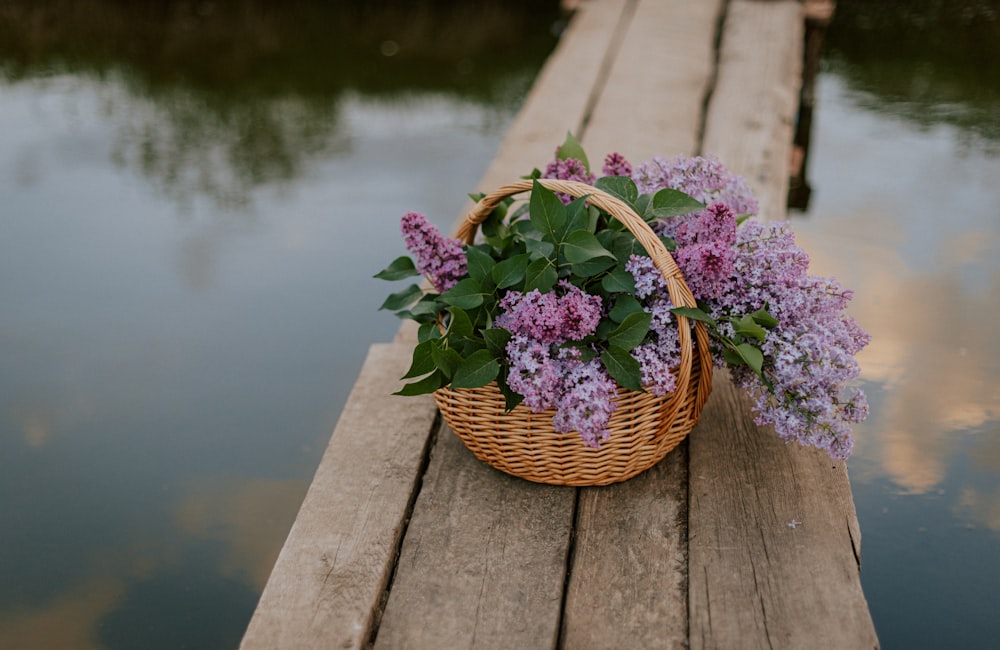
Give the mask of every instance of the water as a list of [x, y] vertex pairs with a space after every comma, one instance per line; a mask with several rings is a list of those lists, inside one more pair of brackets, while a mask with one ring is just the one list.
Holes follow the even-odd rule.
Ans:
[[[252, 44], [218, 43], [217, 23], [235, 17], [176, 8], [181, 26], [156, 33], [173, 51], [143, 50], [142, 39], [124, 33], [81, 50], [69, 29], [56, 43], [25, 37], [24, 47], [0, 63], [0, 253], [0, 648], [220, 648], [237, 646], [371, 342], [391, 340], [399, 322], [376, 311], [387, 285], [371, 277], [402, 249], [397, 220], [407, 209], [423, 210], [443, 228], [449, 227], [485, 169], [534, 74], [554, 42], [552, 9], [544, 10], [502, 64], [492, 61], [503, 34], [484, 33], [439, 60], [434, 52], [412, 53], [407, 28], [453, 33], [471, 16], [461, 7], [414, 15], [390, 5], [381, 15], [301, 3], [278, 19], [256, 22], [267, 9], [247, 1], [235, 38]], [[292, 48], [280, 28], [307, 33], [318, 11], [325, 26], [342, 21], [363, 37], [342, 32], [295, 45], [297, 60], [270, 59], [254, 43], [267, 38]], [[122, 19], [154, 30], [138, 6], [93, 2], [98, 19], [79, 26], [85, 32]], [[192, 29], [229, 54], [202, 64], [186, 65], [205, 45], [181, 42]], [[528, 22], [525, 8], [485, 8], [486, 18], [505, 27]], [[357, 46], [348, 57], [324, 49], [332, 39]], [[269, 65], [290, 73], [269, 76]]]
[[859, 358], [871, 404], [871, 418], [857, 430], [858, 444], [848, 466], [862, 531], [862, 583], [884, 648], [995, 648], [1000, 629], [996, 613], [996, 589], [1000, 582], [1000, 350], [995, 329], [1000, 316], [1000, 131], [1000, 46], [981, 37], [983, 31], [1000, 32], [1000, 8], [993, 3], [963, 2], [941, 11], [935, 2], [907, 6], [883, 2], [867, 7], [838, 2], [838, 17], [830, 36], [828, 60], [818, 86], [819, 104], [814, 125], [810, 171], [814, 192], [809, 210], [794, 222], [798, 236], [812, 255], [815, 272], [835, 275], [857, 292], [851, 311], [874, 338]]
[[[0, 648], [235, 647], [242, 634], [370, 342], [390, 340], [398, 323], [375, 311], [388, 286], [369, 277], [402, 249], [394, 233], [403, 210], [424, 210], [443, 228], [451, 223], [488, 163], [530, 79], [552, 44], [553, 16], [527, 18], [520, 7], [472, 23], [461, 7], [415, 17], [382, 2], [380, 16], [300, 2], [277, 13], [251, 1], [234, 17], [223, 3], [175, 3], [165, 19], [151, 19], [141, 3], [51, 2], [5, 4], [49, 8], [68, 17], [11, 32], [0, 15], [0, 503]], [[873, 414], [861, 428], [850, 472], [863, 533], [863, 583], [884, 648], [993, 648], [1000, 633], [994, 602], [1000, 578], [1000, 348], [993, 339], [1000, 310], [1000, 162], [995, 3], [840, 2], [820, 83], [809, 168], [813, 199], [794, 224], [819, 273], [835, 275], [857, 290], [851, 311], [875, 338], [860, 360]], [[467, 27], [540, 21], [532, 35], [497, 57], [500, 36]], [[443, 34], [429, 50], [414, 49], [427, 33]], [[339, 40], [327, 32], [347, 24]]]

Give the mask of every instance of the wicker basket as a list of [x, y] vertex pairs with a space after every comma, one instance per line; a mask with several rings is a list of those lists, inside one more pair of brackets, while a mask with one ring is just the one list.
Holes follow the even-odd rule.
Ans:
[[[618, 389], [617, 408], [609, 424], [610, 438], [597, 449], [586, 446], [577, 435], [560, 434], [552, 427], [553, 410], [535, 414], [522, 405], [506, 412], [504, 398], [495, 383], [476, 389], [440, 388], [434, 395], [445, 421], [477, 458], [507, 473], [535, 482], [574, 486], [603, 485], [626, 480], [656, 464], [685, 438], [697, 421], [711, 388], [712, 363], [706, 330], [699, 321], [691, 329], [686, 318], [679, 317], [681, 362], [676, 371], [678, 388], [666, 397], [622, 388]], [[627, 204], [613, 196], [584, 183], [546, 179], [539, 182], [547, 188], [576, 197], [588, 196], [588, 200], [623, 223], [636, 237], [663, 274], [674, 306], [695, 306], [695, 301], [672, 257], [652, 230]], [[532, 189], [532, 180], [508, 184], [481, 198], [454, 235], [466, 243], [472, 243], [479, 225], [503, 199]]]

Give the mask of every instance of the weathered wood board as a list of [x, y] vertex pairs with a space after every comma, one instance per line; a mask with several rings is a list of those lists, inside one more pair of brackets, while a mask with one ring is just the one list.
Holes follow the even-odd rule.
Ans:
[[585, 129], [585, 144], [599, 173], [601, 158], [616, 150], [635, 163], [647, 160], [655, 155], [670, 157], [680, 154], [695, 154], [698, 148], [706, 98], [714, 80], [716, 31], [723, 8], [722, 0], [706, 0], [695, 3], [684, 0], [642, 0], [636, 4], [618, 55], [614, 60], [599, 100], [595, 105]]
[[242, 649], [309, 648], [364, 648], [375, 624], [413, 499], [424, 468], [427, 442], [437, 414], [432, 398], [406, 398], [390, 395], [402, 385], [398, 378], [406, 372], [411, 359], [411, 346], [400, 344], [381, 344], [372, 346], [292, 528], [274, 567], [241, 645]]
[[498, 471], [477, 461], [446, 425], [442, 426], [402, 549], [396, 575], [376, 642], [375, 648], [554, 648], [558, 636], [564, 580], [572, 528], [572, 510], [575, 492], [572, 488], [533, 484]]
[[747, 180], [760, 202], [760, 214], [763, 219], [778, 220], [785, 216], [794, 124], [798, 104], [804, 35], [804, 16], [801, 4], [795, 0], [730, 0], [727, 6], [723, 32], [720, 42], [717, 78], [706, 113], [702, 154], [717, 154], [727, 167]]
[[[408, 364], [413, 330], [402, 328], [396, 343], [373, 347], [245, 637], [244, 648], [368, 647], [395, 648], [606, 648], [878, 647], [858, 576], [860, 536], [845, 467], [812, 450], [786, 446], [750, 421], [747, 404], [724, 376], [718, 376], [701, 422], [688, 440], [652, 470], [623, 484], [580, 490], [532, 484], [505, 475], [476, 461], [445, 425], [436, 425], [432, 400], [389, 397]], [[783, 217], [802, 42], [802, 7], [794, 1], [579, 0], [573, 20], [543, 70], [478, 189], [486, 192], [546, 163], [568, 130], [580, 136], [598, 172], [605, 153], [618, 150], [635, 163], [655, 155], [712, 152], [749, 181], [769, 218]]]
[[[567, 593], [563, 638], [566, 648], [680, 648], [687, 638], [687, 447], [683, 444], [652, 470], [625, 483], [581, 490], [577, 519], [577, 534]], [[635, 4], [603, 90], [580, 137], [592, 156], [591, 165], [599, 168], [603, 155], [617, 150], [636, 164], [656, 155], [694, 154], [705, 101], [713, 79], [716, 28], [722, 8], [721, 2], [704, 2], [693, 5], [682, 0], [660, 1], [644, 0]], [[655, 65], [656, 61], [669, 61], [670, 65]]]
[[690, 647], [694, 649], [725, 648], [878, 648], [878, 641], [859, 581], [860, 534], [844, 462], [832, 462], [824, 452], [795, 445], [787, 446], [770, 431], [761, 431], [751, 420], [747, 397], [735, 390], [725, 373], [719, 373], [696, 435], [690, 437], [689, 587], [690, 591]]

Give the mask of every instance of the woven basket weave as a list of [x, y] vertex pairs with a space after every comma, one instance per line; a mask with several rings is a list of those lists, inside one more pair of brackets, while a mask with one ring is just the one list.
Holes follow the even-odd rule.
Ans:
[[[697, 321], [692, 329], [685, 317], [678, 317], [681, 361], [676, 371], [676, 391], [663, 397], [618, 387], [617, 406], [609, 424], [610, 438], [597, 449], [586, 446], [577, 434], [560, 434], [552, 427], [553, 410], [535, 414], [522, 405], [506, 412], [505, 400], [496, 383], [473, 389], [442, 388], [435, 392], [435, 400], [447, 424], [477, 458], [505, 472], [535, 482], [574, 486], [603, 485], [626, 480], [656, 464], [685, 438], [697, 422], [711, 387], [712, 364], [705, 325]], [[538, 181], [548, 189], [578, 197], [588, 196], [588, 201], [612, 215], [632, 232], [664, 276], [674, 306], [696, 306], [695, 300], [670, 254], [646, 222], [624, 202], [596, 188], [580, 182], [546, 179]], [[469, 213], [454, 236], [468, 244], [473, 242], [478, 227], [504, 198], [532, 190], [532, 180], [508, 184], [483, 197]]]

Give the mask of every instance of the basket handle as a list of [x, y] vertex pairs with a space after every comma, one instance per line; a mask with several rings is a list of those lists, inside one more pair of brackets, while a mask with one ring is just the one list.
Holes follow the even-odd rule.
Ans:
[[[696, 300], [685, 282], [681, 271], [664, 245], [651, 228], [630, 206], [620, 199], [595, 187], [581, 182], [555, 179], [537, 179], [538, 183], [550, 190], [567, 194], [576, 198], [587, 197], [588, 201], [607, 212], [623, 224], [636, 238], [650, 256], [654, 264], [664, 277], [671, 301], [676, 306], [697, 307]], [[532, 189], [533, 181], [529, 179], [507, 184], [485, 195], [468, 213], [456, 232], [454, 237], [470, 245], [475, 237], [478, 227], [504, 199]], [[689, 383], [693, 358], [693, 349], [687, 317], [677, 315], [681, 358], [677, 374], [677, 388], [674, 395], [681, 395]], [[710, 381], [712, 364], [709, 352], [709, 341], [704, 323], [697, 321], [694, 327], [702, 373], [702, 381]], [[702, 394], [707, 396], [707, 390], [698, 390]]]

